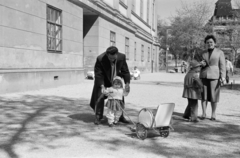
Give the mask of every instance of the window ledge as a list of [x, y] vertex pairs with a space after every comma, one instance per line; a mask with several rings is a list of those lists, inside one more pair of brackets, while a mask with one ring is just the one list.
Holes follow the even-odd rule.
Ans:
[[120, 0], [119, 2], [120, 6], [121, 4], [126, 10], [128, 7], [125, 3]]
[[148, 27], [151, 28], [151, 26], [140, 17], [133, 11], [131, 11], [132, 14], [142, 22]]

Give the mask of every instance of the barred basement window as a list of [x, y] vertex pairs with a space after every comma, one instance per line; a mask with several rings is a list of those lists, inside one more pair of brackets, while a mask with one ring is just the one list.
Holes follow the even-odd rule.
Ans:
[[112, 32], [111, 30], [110, 35], [110, 46], [116, 46], [116, 36], [115, 32]]
[[47, 49], [48, 51], [57, 52], [61, 52], [62, 50], [62, 11], [51, 6], [47, 6]]
[[125, 40], [125, 49], [126, 59], [129, 60], [129, 38], [126, 37]]

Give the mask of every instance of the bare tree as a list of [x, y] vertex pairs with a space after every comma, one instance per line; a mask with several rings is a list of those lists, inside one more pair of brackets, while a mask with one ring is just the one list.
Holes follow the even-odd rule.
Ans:
[[[158, 35], [161, 40], [161, 45], [163, 49], [166, 49], [166, 45], [169, 45], [170, 49], [169, 48], [169, 53], [173, 55], [175, 60], [175, 64], [177, 67], [178, 60], [181, 59], [187, 60], [189, 57], [192, 58], [200, 51], [203, 49], [203, 44], [204, 38], [208, 32], [212, 32], [212, 26], [206, 25], [208, 21], [213, 13], [213, 9], [210, 7], [211, 5], [209, 1], [205, 0], [198, 0], [188, 4], [183, 1], [179, 9], [177, 9], [177, 15], [172, 17], [170, 21], [172, 22], [170, 26], [163, 25], [164, 23], [160, 21], [158, 22], [159, 26], [158, 30], [160, 30]], [[171, 30], [171, 36], [169, 37], [166, 30]]]
[[178, 15], [184, 17], [188, 17], [195, 21], [195, 23], [201, 26], [205, 25], [210, 18], [213, 14], [213, 10], [211, 6], [213, 6], [213, 2], [208, 0], [197, 0], [199, 1], [194, 1], [191, 3], [187, 3], [182, 1], [181, 4], [181, 8], [177, 9], [177, 11]]
[[203, 42], [204, 38], [211, 30], [212, 33], [212, 28], [209, 28], [212, 26], [206, 25], [208, 21], [213, 13], [213, 9], [211, 7], [211, 3], [213, 3], [206, 0], [197, 0], [199, 1], [194, 1], [191, 3], [186, 3], [182, 2], [181, 6], [177, 11], [178, 14], [172, 19], [172, 23], [171, 27], [173, 31], [173, 36], [176, 38], [172, 40], [176, 42], [177, 42], [177, 46], [176, 43], [174, 48], [179, 50], [172, 50], [174, 55], [186, 60], [188, 57], [194, 58], [195, 54], [197, 54], [200, 50], [204, 48]]
[[240, 7], [240, 0], [233, 0], [233, 3], [235, 7], [237, 7], [238, 10]]

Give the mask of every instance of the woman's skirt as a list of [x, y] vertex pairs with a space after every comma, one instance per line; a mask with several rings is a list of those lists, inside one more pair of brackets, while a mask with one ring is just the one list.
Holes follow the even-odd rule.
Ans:
[[105, 106], [114, 111], [120, 111], [125, 108], [124, 102], [122, 100], [112, 99], [108, 99], [108, 100]]
[[220, 94], [220, 81], [215, 79], [202, 79], [203, 86], [202, 99], [204, 101], [215, 102], [219, 102]]

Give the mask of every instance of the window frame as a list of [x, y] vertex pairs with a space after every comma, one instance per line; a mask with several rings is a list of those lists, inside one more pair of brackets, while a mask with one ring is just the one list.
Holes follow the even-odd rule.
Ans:
[[148, 62], [150, 62], [150, 47], [148, 47]]
[[130, 59], [129, 48], [129, 41], [130, 41], [128, 37], [125, 37], [125, 50], [126, 60], [129, 60]]
[[140, 0], [140, 16], [143, 20], [143, 0]]
[[136, 12], [136, 1], [134, 0], [132, 0], [132, 11]]
[[134, 61], [138, 60], [137, 59], [137, 43], [135, 41], [134, 46]]
[[[62, 24], [63, 26], [62, 10], [59, 9], [50, 5], [47, 5], [46, 8], [46, 28], [47, 34], [46, 32], [47, 44], [47, 50], [48, 52], [57, 53], [62, 53], [63, 41], [62, 34], [63, 36]], [[57, 40], [59, 40], [59, 49], [57, 49], [58, 47]], [[54, 48], [52, 50], [52, 44], [51, 46], [52, 42], [54, 44]], [[52, 18], [53, 16], [54, 20], [52, 21], [51, 17]], [[54, 32], [51, 30], [53, 27]], [[52, 12], [55, 15], [51, 15]], [[59, 19], [55, 16], [57, 15], [59, 18]], [[57, 31], [56, 28], [59, 28]], [[59, 21], [59, 23], [56, 22]], [[50, 43], [50, 47], [49, 45]], [[52, 35], [53, 34], [55, 35]], [[58, 36], [60, 37], [57, 37]], [[54, 41], [51, 41], [52, 40]]]
[[155, 62], [155, 49], [153, 48], [152, 61]]
[[156, 28], [154, 27], [155, 21], [155, 17], [153, 16], [155, 16], [154, 12], [155, 12], [154, 8], [155, 9], [154, 1], [152, 4], [153, 4], [152, 7], [153, 7], [152, 10], [152, 28]]
[[[110, 46], [116, 46], [116, 33], [112, 31], [110, 31]], [[112, 41], [112, 37], [114, 37], [113, 39]], [[112, 36], [113, 35], [115, 36]]]
[[150, 21], [149, 18], [150, 12], [149, 14], [150, 10], [149, 7], [150, 9], [150, 2], [151, 1], [147, 0], [147, 23], [148, 25]]
[[142, 43], [141, 48], [141, 60], [143, 63], [144, 59], [144, 45]]

